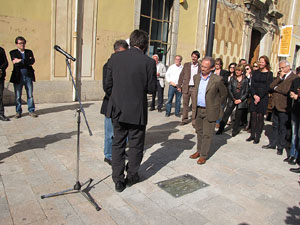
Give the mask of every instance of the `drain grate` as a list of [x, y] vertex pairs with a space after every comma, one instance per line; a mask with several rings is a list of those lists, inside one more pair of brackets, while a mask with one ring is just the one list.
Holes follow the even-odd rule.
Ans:
[[179, 197], [193, 192], [199, 189], [209, 186], [208, 184], [188, 174], [187, 174], [180, 176], [163, 181], [157, 183], [158, 186], [170, 194], [174, 197]]

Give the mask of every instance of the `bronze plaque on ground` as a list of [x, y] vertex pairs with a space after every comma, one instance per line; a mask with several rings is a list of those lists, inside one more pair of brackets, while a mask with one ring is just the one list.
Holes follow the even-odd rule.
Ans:
[[189, 193], [191, 193], [199, 189], [209, 186], [209, 185], [202, 181], [188, 174], [180, 176], [163, 181], [157, 183], [158, 186], [164, 190], [169, 193], [174, 197], [179, 197]]

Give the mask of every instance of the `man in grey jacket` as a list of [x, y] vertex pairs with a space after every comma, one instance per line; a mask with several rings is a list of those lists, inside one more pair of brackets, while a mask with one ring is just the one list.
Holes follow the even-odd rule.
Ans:
[[[157, 89], [158, 103], [158, 107], [157, 105], [158, 112], [162, 112], [163, 101], [163, 97], [165, 82], [165, 77], [166, 69], [165, 65], [161, 62], [159, 60], [159, 56], [156, 54], [155, 53], [152, 57], [155, 61], [156, 62], [157, 74]], [[155, 104], [156, 92], [152, 94], [152, 101], [150, 111], [156, 110], [155, 109]]]

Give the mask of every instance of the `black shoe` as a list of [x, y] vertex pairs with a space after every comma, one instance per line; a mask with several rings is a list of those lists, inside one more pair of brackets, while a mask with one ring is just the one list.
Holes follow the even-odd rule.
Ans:
[[162, 112], [162, 109], [158, 109], [158, 112]]
[[291, 168], [290, 171], [296, 173], [300, 173], [300, 167], [296, 168]]
[[259, 138], [254, 138], [253, 144], [257, 144], [261, 141], [260, 140]]
[[240, 132], [233, 131], [232, 133], [232, 137], [234, 137]]
[[270, 144], [266, 144], [268, 145], [263, 145], [262, 148], [265, 149], [274, 149], [277, 147]]
[[289, 162], [289, 161], [292, 157], [289, 156], [282, 161], [284, 162]]
[[283, 153], [283, 149], [277, 149], [277, 155], [282, 155]]
[[180, 118], [182, 116], [179, 114], [175, 114], [175, 116]]
[[104, 158], [104, 162], [108, 163], [111, 167], [112, 161], [113, 160], [106, 158]]
[[165, 117], [169, 117], [171, 115], [169, 114], [165, 114]]
[[249, 142], [255, 139], [256, 138], [251, 136], [245, 140], [247, 141], [248, 142]]
[[126, 177], [125, 182], [127, 187], [129, 187], [137, 183], [138, 183], [140, 178], [139, 177], [137, 173], [135, 176], [134, 174], [134, 176], [130, 178]]
[[216, 133], [216, 135], [221, 135], [223, 133], [224, 129], [223, 130], [220, 126], [218, 130]]
[[292, 165], [296, 165], [296, 158], [292, 157], [290, 157], [289, 161], [288, 159], [288, 164]]
[[5, 121], [9, 121], [11, 120], [4, 115], [0, 115], [0, 120]]
[[124, 182], [120, 181], [118, 181], [115, 185], [115, 190], [118, 192], [122, 192], [126, 187]]
[[156, 109], [154, 108], [150, 108], [149, 111], [154, 111]]

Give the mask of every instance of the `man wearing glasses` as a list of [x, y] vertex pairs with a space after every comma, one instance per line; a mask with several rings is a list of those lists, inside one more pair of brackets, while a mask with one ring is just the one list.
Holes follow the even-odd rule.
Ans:
[[292, 72], [290, 66], [289, 62], [286, 60], [282, 60], [279, 64], [280, 73], [276, 79], [271, 83], [270, 88], [273, 92], [272, 105], [272, 115], [273, 119], [272, 124], [272, 135], [270, 138], [270, 143], [261, 147], [267, 149], [275, 149], [277, 145], [277, 154], [282, 156], [283, 152], [283, 148], [286, 148], [286, 140], [285, 140], [287, 132], [287, 127], [290, 111], [291, 113], [291, 101], [289, 101], [288, 94], [290, 90], [292, 82], [298, 76]]
[[17, 49], [10, 51], [10, 54], [13, 65], [13, 69], [10, 81], [14, 84], [14, 88], [16, 104], [16, 113], [15, 118], [20, 118], [22, 114], [21, 100], [23, 87], [24, 85], [26, 90], [27, 96], [27, 102], [29, 114], [32, 117], [37, 117], [37, 114], [35, 112], [35, 107], [33, 97], [33, 81], [35, 81], [35, 77], [34, 70], [32, 66], [34, 64], [35, 60], [34, 56], [32, 51], [28, 49], [25, 49], [26, 42], [25, 37], [19, 36], [15, 40], [15, 42]]

